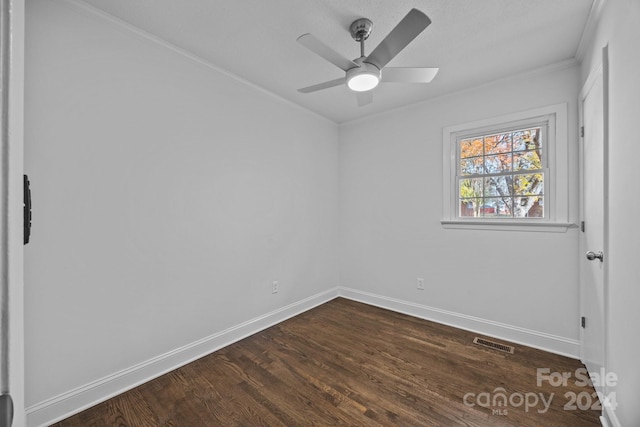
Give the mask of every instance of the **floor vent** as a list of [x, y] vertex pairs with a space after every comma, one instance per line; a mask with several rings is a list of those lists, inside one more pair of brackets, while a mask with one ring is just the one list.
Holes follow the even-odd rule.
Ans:
[[515, 347], [494, 342], [484, 339], [478, 337], [474, 337], [473, 343], [481, 346], [496, 350], [507, 353], [514, 354]]

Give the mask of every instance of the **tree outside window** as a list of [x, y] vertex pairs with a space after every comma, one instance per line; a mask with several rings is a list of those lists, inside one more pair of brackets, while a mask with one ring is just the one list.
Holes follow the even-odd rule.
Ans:
[[544, 144], [542, 127], [529, 127], [510, 131], [462, 138], [457, 141], [458, 149], [458, 185], [459, 217], [492, 218], [544, 218]]

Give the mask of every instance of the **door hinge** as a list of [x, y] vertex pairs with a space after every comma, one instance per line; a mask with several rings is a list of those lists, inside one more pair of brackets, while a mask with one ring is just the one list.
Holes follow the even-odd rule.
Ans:
[[584, 328], [586, 327], [586, 319], [583, 315], [581, 318], [581, 327]]
[[585, 221], [581, 221], [581, 225], [580, 227], [582, 232], [585, 232]]
[[580, 129], [580, 136], [583, 137], [584, 137], [584, 126], [581, 126]]

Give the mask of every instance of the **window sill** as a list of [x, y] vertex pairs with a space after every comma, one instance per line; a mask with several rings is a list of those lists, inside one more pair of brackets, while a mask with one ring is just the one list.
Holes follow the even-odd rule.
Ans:
[[479, 220], [440, 220], [444, 229], [463, 229], [486, 230], [511, 231], [524, 231], [529, 232], [533, 231], [540, 232], [550, 232], [563, 233], [572, 228], [577, 228], [576, 224], [571, 223], [522, 221], [514, 222], [501, 221]]

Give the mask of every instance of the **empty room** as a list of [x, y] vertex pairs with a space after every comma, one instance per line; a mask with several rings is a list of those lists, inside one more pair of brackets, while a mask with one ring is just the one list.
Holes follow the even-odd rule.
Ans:
[[632, 427], [640, 425], [640, 341], [636, 338], [640, 320], [640, 229], [633, 225], [640, 212], [640, 199], [629, 188], [637, 179], [635, 123], [640, 120], [640, 2], [636, 0], [269, 0], [155, 0], [2, 0], [2, 309], [0, 426], [577, 426]]

